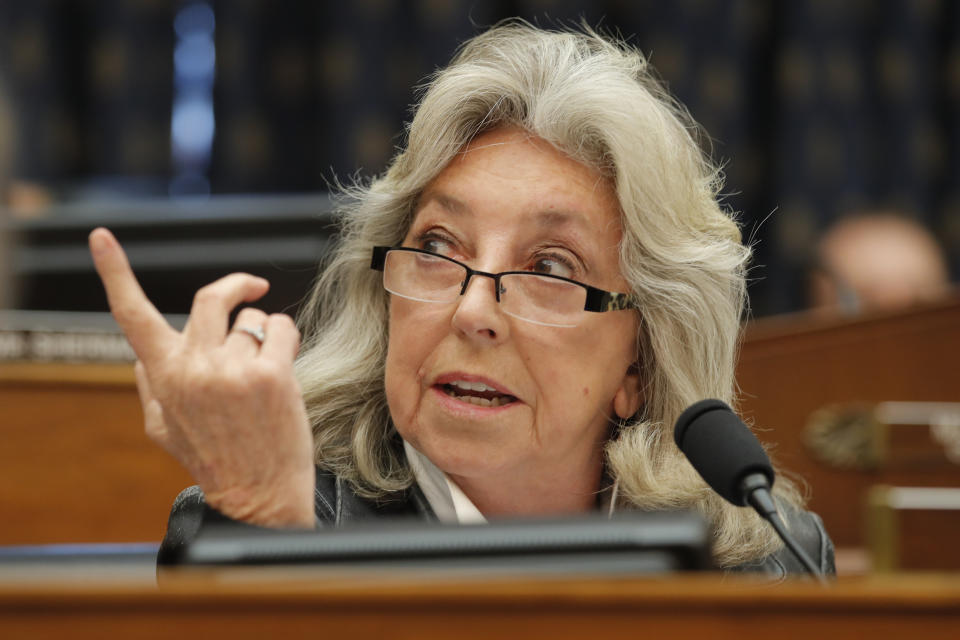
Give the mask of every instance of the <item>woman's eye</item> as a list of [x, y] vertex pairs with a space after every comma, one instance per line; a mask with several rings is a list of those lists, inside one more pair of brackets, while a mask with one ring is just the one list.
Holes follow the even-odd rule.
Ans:
[[568, 278], [573, 278], [575, 273], [572, 265], [567, 261], [555, 256], [543, 256], [534, 261], [532, 270], [537, 273], [560, 276]]
[[451, 243], [444, 239], [436, 237], [428, 237], [420, 240], [420, 248], [424, 250], [443, 255], [448, 255], [451, 251]]

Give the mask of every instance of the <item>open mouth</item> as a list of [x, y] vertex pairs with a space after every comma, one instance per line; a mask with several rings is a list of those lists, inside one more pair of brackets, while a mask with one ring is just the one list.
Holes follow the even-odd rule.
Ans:
[[516, 397], [500, 393], [495, 389], [479, 382], [454, 381], [446, 384], [439, 385], [440, 389], [449, 396], [477, 406], [488, 407], [500, 407], [517, 401]]

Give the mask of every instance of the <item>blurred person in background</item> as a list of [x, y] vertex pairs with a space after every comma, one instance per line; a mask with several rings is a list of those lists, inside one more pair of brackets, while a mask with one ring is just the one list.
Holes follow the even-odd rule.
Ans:
[[874, 311], [891, 311], [938, 299], [949, 293], [950, 287], [947, 263], [942, 249], [932, 234], [919, 223], [903, 215], [890, 212], [864, 212], [842, 218], [828, 229], [817, 244], [815, 262], [810, 274], [809, 285], [810, 305], [815, 309], [853, 314]]

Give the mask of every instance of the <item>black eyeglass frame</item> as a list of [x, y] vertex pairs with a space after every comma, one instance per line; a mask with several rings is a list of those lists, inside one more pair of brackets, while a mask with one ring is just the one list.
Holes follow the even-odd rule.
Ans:
[[494, 279], [496, 300], [499, 304], [502, 290], [500, 282], [501, 277], [508, 275], [535, 275], [540, 277], [554, 279], [570, 283], [584, 288], [587, 292], [584, 310], [591, 312], [602, 312], [633, 309], [639, 309], [638, 303], [631, 294], [606, 291], [566, 277], [550, 274], [544, 274], [528, 271], [508, 271], [497, 273], [493, 273], [476, 270], [461, 262], [443, 255], [425, 250], [407, 247], [398, 247], [376, 246], [372, 250], [371, 269], [384, 272], [387, 254], [391, 251], [401, 251], [422, 254], [442, 259], [453, 263], [465, 269], [467, 274], [461, 287], [460, 296], [464, 295], [472, 277], [477, 275]]

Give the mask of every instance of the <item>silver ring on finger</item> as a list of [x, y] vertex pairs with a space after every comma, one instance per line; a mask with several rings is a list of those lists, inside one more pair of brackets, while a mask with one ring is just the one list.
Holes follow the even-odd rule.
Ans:
[[252, 327], [248, 326], [237, 326], [236, 330], [251, 336], [262, 346], [266, 338], [266, 333], [263, 326]]

